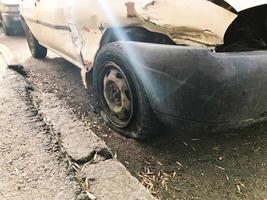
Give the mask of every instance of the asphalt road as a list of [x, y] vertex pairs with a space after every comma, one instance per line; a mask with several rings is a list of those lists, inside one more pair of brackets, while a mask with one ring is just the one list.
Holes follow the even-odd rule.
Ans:
[[45, 123], [40, 116], [37, 115], [33, 105], [31, 107], [31, 98], [26, 88], [29, 88], [29, 85], [25, 78], [10, 70], [5, 70], [4, 75], [2, 69], [6, 68], [5, 64], [1, 55], [0, 56], [0, 132], [0, 199], [4, 200], [19, 199], [57, 200], [67, 199], [72, 200], [80, 193], [80, 187], [74, 178], [74, 174], [68, 164], [65, 154], [60, 151], [56, 138], [51, 136]]
[[83, 88], [78, 68], [61, 58], [50, 52], [48, 57], [43, 60], [36, 60], [31, 57], [24, 36], [19, 36], [7, 37], [2, 34], [0, 36], [0, 43], [7, 45], [15, 54], [30, 74], [29, 80], [33, 83], [34, 89], [47, 93], [52, 93], [68, 104], [69, 108], [75, 112], [80, 120], [84, 122], [86, 126], [90, 127], [99, 137], [103, 138], [110, 148], [117, 154], [118, 158], [134, 176], [135, 176], [159, 199], [227, 199], [231, 200], [240, 199], [252, 199], [267, 200], [267, 125], [257, 125], [248, 129], [231, 132], [214, 134], [208, 133], [185, 133], [174, 130], [169, 130], [163, 127], [161, 135], [144, 143], [140, 143], [130, 139], [125, 138], [110, 130], [93, 111], [95, 100], [90, 86], [88, 90]]

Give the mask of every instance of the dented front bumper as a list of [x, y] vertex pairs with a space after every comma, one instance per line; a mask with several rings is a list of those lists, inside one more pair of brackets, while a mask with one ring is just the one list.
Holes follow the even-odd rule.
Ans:
[[215, 53], [205, 48], [198, 48], [142, 43], [134, 43], [128, 42], [123, 44], [124, 47], [131, 48], [135, 55], [136, 62], [134, 68], [144, 86], [152, 107], [152, 108], [162, 121], [166, 123], [179, 125], [179, 127], [215, 130], [233, 128], [239, 127], [267, 119], [267, 51], [260, 51], [236, 53]]

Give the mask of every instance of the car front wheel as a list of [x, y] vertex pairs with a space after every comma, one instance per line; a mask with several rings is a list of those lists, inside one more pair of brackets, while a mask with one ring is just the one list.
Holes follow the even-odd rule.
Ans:
[[29, 29], [28, 29], [26, 33], [27, 40], [29, 48], [33, 57], [36, 58], [41, 59], [46, 57], [47, 53], [47, 49], [39, 43], [37, 39], [34, 36]]
[[115, 43], [110, 43], [101, 48], [96, 57], [93, 75], [94, 88], [102, 116], [106, 123], [114, 130], [128, 137], [136, 139], [144, 139], [156, 133], [157, 120], [154, 116], [144, 89], [138, 77], [134, 71], [132, 65], [126, 52], [125, 52]]

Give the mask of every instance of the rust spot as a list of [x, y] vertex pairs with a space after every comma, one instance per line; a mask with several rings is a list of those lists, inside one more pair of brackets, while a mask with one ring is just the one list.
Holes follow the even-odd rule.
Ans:
[[157, 1], [156, 0], [152, 0], [154, 1], [148, 3], [148, 4], [145, 5], [144, 9], [146, 9], [151, 6], [154, 6]]
[[84, 65], [87, 71], [89, 71], [89, 70], [92, 66], [92, 61], [86, 60], [84, 61]]
[[99, 29], [103, 34], [103, 32], [105, 29], [104, 25], [101, 23], [98, 28], [99, 28]]
[[92, 31], [87, 27], [83, 27], [83, 31], [90, 33]]
[[135, 3], [133, 2], [126, 2], [125, 4], [127, 8], [127, 16], [128, 18], [132, 18], [136, 16]]

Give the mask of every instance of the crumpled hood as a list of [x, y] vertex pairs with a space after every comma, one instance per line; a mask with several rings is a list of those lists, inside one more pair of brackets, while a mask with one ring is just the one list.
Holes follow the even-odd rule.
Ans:
[[254, 7], [267, 4], [267, 0], [223, 0], [226, 2], [230, 5], [238, 12]]
[[[191, 46], [195, 46], [197, 44], [201, 46], [217, 46], [223, 44], [224, 35], [231, 24], [237, 18], [238, 14], [233, 12], [229, 8], [219, 4], [224, 4], [216, 0], [145, 0], [134, 0], [138, 16], [142, 17], [146, 20], [158, 26], [158, 30], [168, 35], [178, 44], [183, 44]], [[238, 12], [258, 6], [267, 4], [267, 0], [224, 0]]]
[[134, 0], [136, 11], [139, 17], [143, 18], [147, 21], [156, 25], [156, 29], [171, 37], [177, 44], [191, 45], [198, 44], [201, 46], [216, 46], [222, 44], [223, 42], [224, 35], [227, 29], [237, 16], [236, 14], [207, 0], [159, 0], [155, 1], [149, 0]]

